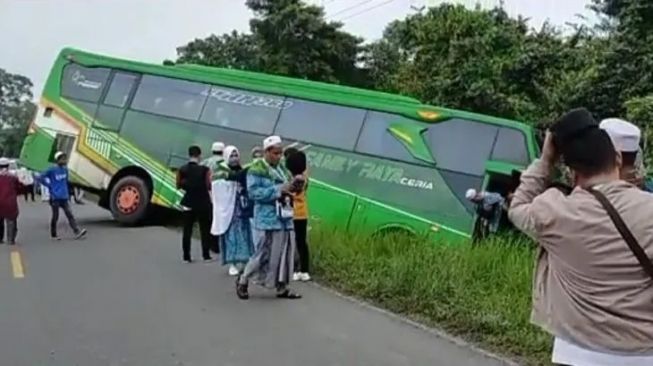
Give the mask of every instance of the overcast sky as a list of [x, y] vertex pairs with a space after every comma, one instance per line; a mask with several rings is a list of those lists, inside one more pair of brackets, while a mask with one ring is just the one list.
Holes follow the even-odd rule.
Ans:
[[[30, 77], [35, 85], [35, 94], [39, 94], [55, 57], [61, 48], [71, 46], [99, 53], [145, 61], [160, 62], [165, 58], [175, 59], [175, 48], [195, 38], [203, 38], [213, 33], [220, 34], [234, 30], [247, 31], [251, 14], [244, 5], [245, 0], [0, 0], [0, 42], [2, 49], [0, 56], [0, 67], [12, 73], [18, 73]], [[412, 7], [436, 5], [446, 1], [438, 0], [309, 0], [312, 4], [324, 5], [328, 18], [344, 21], [346, 30], [370, 40], [380, 37], [385, 25], [392, 20], [402, 18], [415, 11]], [[504, 0], [505, 8], [512, 15], [521, 14], [530, 18], [532, 26], [539, 27], [546, 20], [558, 25], [577, 20], [576, 14], [592, 15], [585, 9], [589, 0]], [[451, 0], [451, 2], [472, 6], [478, 3], [485, 7], [497, 5], [500, 0]]]

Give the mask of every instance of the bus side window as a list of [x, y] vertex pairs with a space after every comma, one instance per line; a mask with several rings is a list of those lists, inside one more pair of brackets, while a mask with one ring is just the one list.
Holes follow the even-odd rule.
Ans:
[[[393, 123], [405, 120], [402, 116], [395, 115], [381, 112], [369, 111], [365, 119], [364, 125], [355, 148], [356, 152], [417, 164], [424, 164], [413, 157], [406, 147], [400, 142], [388, 131], [388, 127]], [[429, 125], [424, 124], [425, 128]]]
[[483, 176], [485, 172], [485, 165], [491, 153], [498, 130], [496, 126], [479, 122], [461, 119], [451, 119], [432, 125], [425, 134], [429, 144], [438, 168], [473, 176]]
[[117, 72], [114, 76], [108, 91], [105, 97], [103, 104], [119, 108], [124, 108], [127, 102], [133, 86], [138, 76], [134, 74], [128, 74], [120, 72]]
[[528, 166], [529, 160], [525, 134], [517, 129], [503, 127], [499, 131], [491, 156], [491, 160], [501, 161], [524, 166]]

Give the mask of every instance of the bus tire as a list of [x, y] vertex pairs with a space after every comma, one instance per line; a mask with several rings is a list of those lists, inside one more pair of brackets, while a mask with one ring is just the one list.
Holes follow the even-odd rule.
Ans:
[[131, 175], [122, 178], [116, 182], [113, 186], [110, 193], [109, 202], [110, 210], [113, 216], [119, 223], [127, 225], [136, 225], [143, 221], [147, 215], [151, 193], [149, 188], [142, 178]]

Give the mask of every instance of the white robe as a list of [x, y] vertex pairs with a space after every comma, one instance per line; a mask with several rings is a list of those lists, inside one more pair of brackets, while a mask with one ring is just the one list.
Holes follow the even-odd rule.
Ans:
[[211, 230], [211, 234], [217, 236], [222, 235], [226, 232], [230, 225], [232, 220], [235, 206], [237, 184], [238, 183], [221, 179], [219, 180], [213, 181], [211, 195], [212, 195], [213, 213], [212, 225]]

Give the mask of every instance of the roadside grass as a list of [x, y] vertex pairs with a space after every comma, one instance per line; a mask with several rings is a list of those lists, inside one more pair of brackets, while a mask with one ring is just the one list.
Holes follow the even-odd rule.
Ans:
[[346, 294], [363, 299], [381, 307], [458, 336], [483, 348], [508, 357], [524, 365], [549, 365], [551, 338], [530, 323], [532, 273], [535, 253], [532, 243], [520, 236], [500, 236], [475, 246], [469, 244], [457, 245], [429, 242], [398, 236], [374, 238], [318, 229], [311, 232], [313, 271], [319, 281]]

